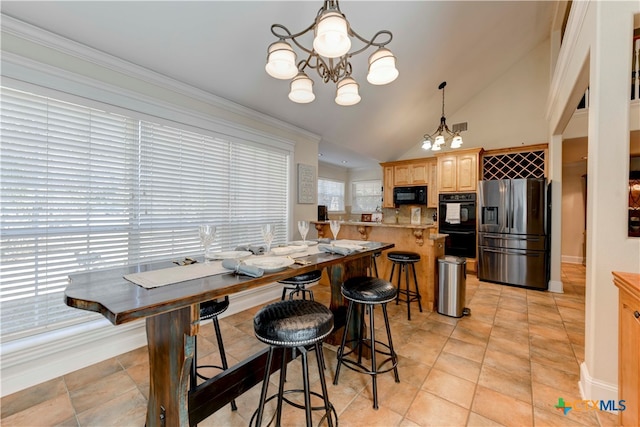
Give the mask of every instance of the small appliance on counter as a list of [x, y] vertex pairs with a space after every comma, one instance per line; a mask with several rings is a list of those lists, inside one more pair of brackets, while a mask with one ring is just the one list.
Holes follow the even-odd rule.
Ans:
[[318, 205], [318, 221], [328, 221], [328, 211], [326, 206], [324, 205]]

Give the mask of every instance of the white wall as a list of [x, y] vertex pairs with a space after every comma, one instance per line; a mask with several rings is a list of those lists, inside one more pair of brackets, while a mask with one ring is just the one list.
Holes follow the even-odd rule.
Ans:
[[[547, 142], [547, 122], [545, 116], [547, 96], [549, 85], [549, 39], [528, 53], [524, 57], [490, 85], [482, 90], [457, 111], [445, 111], [448, 124], [468, 122], [468, 130], [462, 133], [464, 143], [463, 148], [468, 148], [489, 146], [494, 149], [536, 144]], [[413, 148], [402, 155], [400, 159], [431, 157], [433, 152], [422, 150], [418, 143]]]
[[626, 208], [628, 201], [628, 174], [629, 168], [631, 108], [628, 99], [628, 70], [631, 63], [631, 47], [634, 14], [640, 14], [639, 2], [592, 2], [573, 2], [558, 64], [551, 83], [548, 111], [550, 133], [554, 135], [562, 134], [586, 86], [590, 86], [590, 107], [588, 113], [588, 171], [589, 183], [587, 193], [587, 257], [585, 331], [585, 360], [581, 367], [580, 388], [585, 399], [617, 400], [618, 361], [617, 357], [618, 339], [618, 292], [612, 281], [611, 271], [640, 272], [640, 239], [627, 238]]

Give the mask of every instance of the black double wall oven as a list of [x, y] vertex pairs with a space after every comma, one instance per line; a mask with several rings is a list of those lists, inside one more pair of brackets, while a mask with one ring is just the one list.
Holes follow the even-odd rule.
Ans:
[[445, 241], [445, 254], [450, 255], [468, 258], [476, 258], [476, 193], [449, 193], [449, 194], [439, 194], [439, 207], [438, 218], [439, 232], [448, 235]]

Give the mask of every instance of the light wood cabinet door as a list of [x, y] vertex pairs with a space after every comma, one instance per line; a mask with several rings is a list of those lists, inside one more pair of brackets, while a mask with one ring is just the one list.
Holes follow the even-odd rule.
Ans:
[[456, 181], [457, 177], [457, 173], [456, 168], [457, 160], [455, 155], [446, 156], [438, 157], [437, 163], [438, 179], [437, 177], [438, 190], [441, 192], [452, 192], [457, 191], [457, 185]]
[[409, 165], [397, 165], [393, 167], [393, 173], [394, 177], [393, 178], [394, 186], [405, 186], [411, 184], [411, 170]]
[[477, 187], [477, 154], [465, 154], [457, 156], [457, 191], [466, 192], [475, 192]]
[[429, 183], [429, 177], [428, 172], [427, 163], [420, 163], [418, 164], [414, 164], [410, 165], [410, 169], [411, 183], [413, 185], [425, 185]]
[[619, 323], [619, 399], [625, 400], [626, 409], [620, 412], [620, 426], [640, 426], [640, 300], [625, 291], [620, 290]]
[[428, 196], [427, 207], [432, 208], [438, 208], [438, 189], [437, 184], [438, 180], [437, 176], [438, 172], [437, 164], [437, 160], [433, 159], [428, 161], [427, 166], [429, 179], [428, 182]]
[[383, 203], [382, 207], [389, 208], [394, 208], [393, 198], [394, 176], [394, 168], [391, 166], [383, 166]]

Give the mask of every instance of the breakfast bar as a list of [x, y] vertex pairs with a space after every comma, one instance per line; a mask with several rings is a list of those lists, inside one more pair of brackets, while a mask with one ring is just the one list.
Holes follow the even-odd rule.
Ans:
[[372, 254], [392, 248], [392, 243], [369, 242], [363, 249], [344, 255], [322, 252], [304, 256], [305, 265], [293, 264], [280, 271], [266, 273], [259, 278], [236, 274], [232, 271], [147, 289], [124, 278], [129, 275], [176, 267], [171, 261], [143, 264], [71, 275], [65, 293], [65, 302], [68, 306], [102, 313], [114, 326], [145, 318], [150, 370], [150, 386], [146, 422], [146, 427], [195, 425], [262, 380], [266, 363], [266, 349], [201, 384], [194, 391], [189, 391], [189, 372], [193, 357], [194, 339], [198, 332], [199, 303], [248, 290], [314, 270], [328, 268], [332, 295], [330, 307], [335, 317], [335, 334], [345, 322], [346, 305], [340, 291], [340, 285], [347, 278], [366, 274]]
[[[417, 252], [421, 257], [421, 261], [416, 264], [417, 274], [422, 306], [431, 311], [435, 310], [437, 302], [437, 290], [438, 278], [437, 259], [444, 255], [444, 246], [446, 234], [436, 233], [437, 228], [435, 223], [426, 224], [390, 223], [345, 221], [341, 225], [338, 235], [339, 239], [351, 239], [363, 241], [382, 241], [394, 243], [394, 250]], [[382, 256], [378, 257], [376, 261], [380, 278], [389, 279], [392, 263], [387, 260], [384, 251]], [[317, 221], [313, 223], [318, 233], [318, 237], [333, 237], [327, 221]]]

